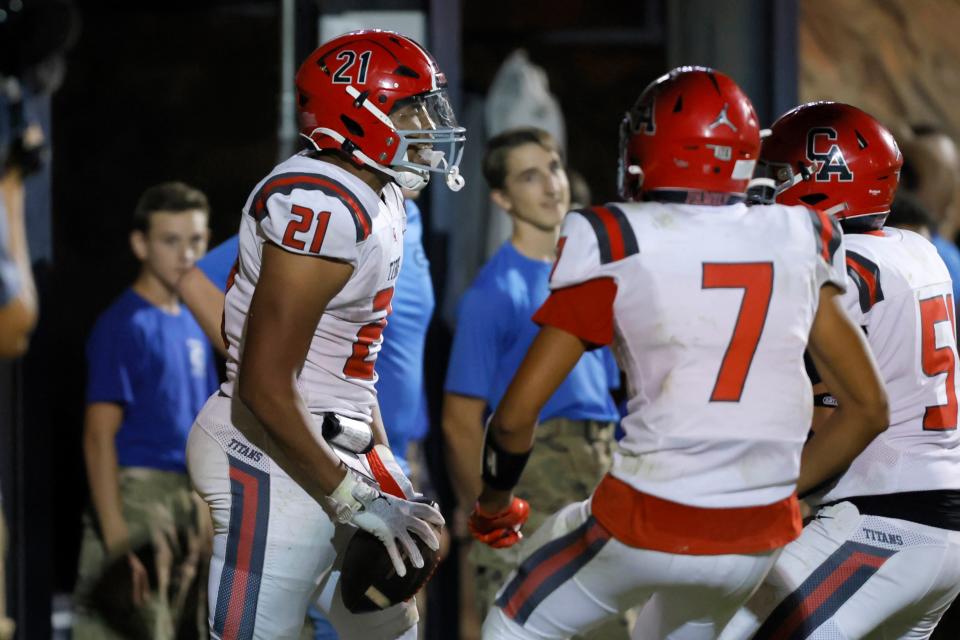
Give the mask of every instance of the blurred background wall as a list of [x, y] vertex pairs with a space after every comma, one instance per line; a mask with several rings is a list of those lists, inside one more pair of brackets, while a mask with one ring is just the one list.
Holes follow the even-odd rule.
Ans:
[[905, 124], [932, 123], [946, 129], [956, 140], [960, 134], [960, 79], [960, 31], [960, 3], [956, 0], [806, 0], [799, 3], [799, 47], [800, 73], [799, 92], [801, 101], [830, 99], [855, 104], [877, 117], [900, 135]]

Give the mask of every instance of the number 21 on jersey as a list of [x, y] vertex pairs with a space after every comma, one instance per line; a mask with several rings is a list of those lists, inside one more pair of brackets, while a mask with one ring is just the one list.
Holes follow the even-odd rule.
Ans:
[[[373, 380], [374, 374], [375, 357], [371, 359], [371, 346], [380, 339], [387, 322], [386, 316], [379, 320], [364, 325], [358, 332], [352, 350], [352, 354], [345, 363], [343, 374], [347, 377], [369, 380]], [[390, 314], [390, 306], [395, 289], [391, 287], [377, 292], [373, 300], [372, 311], [376, 312], [383, 311]]]

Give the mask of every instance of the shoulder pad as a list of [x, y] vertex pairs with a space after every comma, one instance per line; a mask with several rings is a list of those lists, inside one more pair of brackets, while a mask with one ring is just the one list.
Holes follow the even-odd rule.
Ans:
[[861, 312], [866, 313], [876, 304], [884, 299], [883, 293], [880, 282], [880, 271], [878, 265], [864, 256], [848, 249], [846, 253], [846, 268], [848, 276], [858, 289]]
[[327, 176], [316, 174], [295, 172], [274, 175], [264, 182], [254, 195], [251, 201], [249, 212], [259, 223], [267, 214], [267, 202], [271, 196], [279, 194], [288, 195], [296, 189], [311, 191], [318, 191], [329, 197], [339, 200], [351, 214], [356, 228], [356, 241], [361, 242], [369, 236], [372, 230], [372, 216], [364, 207], [360, 199], [341, 183]]
[[838, 222], [831, 216], [823, 211], [807, 208], [814, 232], [817, 251], [827, 264], [832, 264], [834, 256], [841, 243], [842, 232]]
[[605, 264], [623, 259], [639, 252], [636, 236], [625, 214], [617, 207], [612, 205], [583, 208], [575, 211], [588, 221], [596, 236], [599, 250], [601, 264]]

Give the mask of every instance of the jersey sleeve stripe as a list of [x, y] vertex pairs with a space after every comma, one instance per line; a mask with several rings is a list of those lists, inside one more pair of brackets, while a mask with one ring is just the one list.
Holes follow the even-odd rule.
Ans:
[[818, 252], [827, 263], [831, 264], [834, 256], [840, 245], [841, 239], [841, 234], [838, 223], [828, 214], [818, 210], [812, 209], [807, 209], [813, 225], [816, 238]]
[[591, 226], [597, 238], [601, 264], [612, 262], [610, 240], [606, 226], [603, 223], [591, 209], [581, 209], [576, 211], [585, 218]]
[[577, 211], [589, 222], [597, 237], [602, 265], [619, 260], [638, 252], [636, 237], [625, 216], [622, 211], [615, 207], [593, 207]]
[[276, 175], [263, 185], [254, 197], [251, 205], [250, 212], [258, 222], [266, 215], [266, 205], [270, 197], [276, 194], [290, 194], [294, 189], [318, 190], [341, 201], [352, 214], [356, 228], [356, 236], [357, 242], [365, 240], [370, 234], [372, 230], [372, 218], [359, 201], [344, 185], [330, 178], [314, 174], [294, 173]]
[[884, 299], [880, 281], [879, 268], [877, 264], [857, 253], [848, 250], [846, 254], [846, 266], [848, 275], [857, 287], [859, 295], [859, 302], [862, 313], [866, 313], [876, 304]]
[[609, 212], [616, 220], [622, 240], [624, 252], [623, 258], [639, 253], [639, 249], [637, 239], [633, 229], [622, 210], [616, 206], [608, 205], [609, 206], [599, 208]]

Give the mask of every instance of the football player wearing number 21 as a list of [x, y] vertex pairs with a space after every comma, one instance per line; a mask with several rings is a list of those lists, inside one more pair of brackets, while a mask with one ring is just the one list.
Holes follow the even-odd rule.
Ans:
[[[885, 392], [861, 332], [838, 304], [846, 287], [844, 247], [839, 225], [826, 214], [801, 206], [770, 205], [748, 208], [743, 201], [760, 149], [759, 127], [752, 103], [729, 77], [708, 68], [686, 67], [673, 70], [648, 86], [622, 122], [620, 187], [625, 204], [592, 207], [566, 215], [549, 297], [533, 319], [543, 326], [487, 427], [484, 444], [483, 489], [471, 528], [490, 540], [497, 530], [512, 536], [513, 489], [530, 452], [537, 413], [586, 349], [610, 344], [628, 380], [628, 413], [612, 469], [588, 500], [562, 508], [531, 537], [530, 553], [502, 589], [483, 626], [483, 638], [567, 639], [628, 608], [645, 603], [633, 630], [633, 638], [714, 639], [773, 566], [782, 548], [802, 532], [797, 491], [806, 491], [840, 472], [889, 422]], [[840, 405], [818, 435], [804, 447], [812, 413], [811, 388], [802, 360], [807, 348]]]
[[441, 175], [453, 191], [464, 185], [457, 169], [465, 137], [446, 98], [446, 80], [431, 55], [411, 39], [389, 31], [369, 30], [342, 35], [319, 47], [302, 65], [296, 76], [300, 130], [310, 148], [280, 163], [254, 188], [244, 207], [239, 234], [239, 259], [225, 297], [224, 332], [228, 347], [227, 380], [198, 415], [188, 443], [189, 471], [197, 490], [210, 505], [216, 531], [209, 589], [211, 635], [220, 640], [298, 638], [307, 606], [315, 597], [342, 638], [417, 638], [417, 611], [410, 601], [359, 616], [348, 611], [339, 595], [340, 560], [352, 534], [360, 528], [382, 540], [398, 576], [425, 563], [414, 536], [434, 550], [440, 546], [434, 528], [444, 521], [433, 505], [411, 501], [414, 491], [390, 451], [376, 401], [374, 365], [401, 264], [405, 218], [401, 189], [423, 189], [432, 173]]

